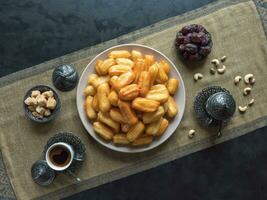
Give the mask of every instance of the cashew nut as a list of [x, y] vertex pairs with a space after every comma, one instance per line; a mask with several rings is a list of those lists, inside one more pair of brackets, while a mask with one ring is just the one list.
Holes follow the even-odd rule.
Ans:
[[242, 79], [242, 77], [241, 76], [237, 76], [234, 78], [234, 82], [236, 86]]
[[225, 61], [227, 57], [226, 56], [222, 56], [224, 57], [221, 57], [220, 61], [223, 62]]
[[244, 77], [244, 82], [247, 84], [254, 84], [255, 83], [255, 79], [253, 74], [246, 74]]
[[189, 138], [193, 138], [195, 134], [195, 130], [194, 129], [190, 129], [192, 130], [189, 130], [188, 135]]
[[255, 100], [253, 99], [252, 98], [248, 104], [250, 106], [252, 106], [253, 105]]
[[251, 88], [249, 87], [245, 87], [247, 88], [244, 88], [243, 92], [244, 96], [248, 95], [251, 91]]
[[217, 71], [213, 68], [210, 68], [210, 74], [214, 75], [216, 72]]
[[210, 62], [213, 64], [217, 67], [219, 66], [220, 62], [218, 59], [214, 59]]
[[247, 110], [247, 106], [239, 106], [238, 108], [241, 113], [243, 113]]
[[221, 67], [217, 69], [217, 71], [219, 74], [223, 74], [225, 72], [226, 68], [225, 64], [224, 66], [223, 64]]
[[195, 74], [194, 75], [194, 80], [196, 81], [203, 78], [203, 75], [201, 73], [197, 73]]

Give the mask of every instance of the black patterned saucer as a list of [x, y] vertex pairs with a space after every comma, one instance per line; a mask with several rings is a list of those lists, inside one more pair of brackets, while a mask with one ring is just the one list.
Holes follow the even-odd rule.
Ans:
[[[43, 155], [44, 160], [45, 158], [45, 154], [48, 148], [55, 143], [60, 142], [64, 142], [71, 145], [73, 148], [75, 152], [75, 154], [78, 154], [81, 159], [82, 157], [82, 160], [80, 161], [73, 160], [72, 164], [69, 166], [68, 170], [74, 173], [79, 167], [83, 162], [86, 156], [86, 150], [85, 146], [79, 137], [71, 133], [67, 132], [61, 132], [63, 133], [59, 133], [49, 139], [47, 143], [44, 148]], [[63, 172], [67, 171], [67, 170], [63, 171]]]

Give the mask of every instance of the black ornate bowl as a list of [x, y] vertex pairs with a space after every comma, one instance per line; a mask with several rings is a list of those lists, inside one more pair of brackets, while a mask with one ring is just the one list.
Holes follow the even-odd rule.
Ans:
[[46, 186], [52, 183], [54, 180], [56, 176], [56, 174], [54, 170], [50, 168], [45, 160], [38, 160], [32, 165], [31, 172], [32, 179], [38, 184], [44, 186]]
[[[38, 123], [45, 123], [50, 121], [56, 118], [56, 117], [59, 113], [60, 112], [61, 104], [59, 96], [56, 91], [52, 88], [48, 86], [44, 85], [38, 85], [33, 87], [27, 91], [25, 97], [24, 95], [23, 104], [23, 108], [27, 117], [31, 120]], [[31, 96], [31, 92], [34, 90], [39, 90], [42, 94], [42, 92], [49, 91], [49, 90], [53, 91], [55, 100], [56, 100], [57, 104], [54, 110], [52, 112], [51, 110], [51, 115], [47, 117], [44, 116], [43, 118], [37, 117], [33, 115], [31, 111], [30, 111], [25, 103], [24, 104], [25, 99]]]
[[78, 74], [74, 67], [70, 65], [60, 65], [55, 68], [52, 75], [52, 81], [55, 87], [60, 90], [63, 91], [69, 91], [75, 88], [78, 82], [79, 78]]

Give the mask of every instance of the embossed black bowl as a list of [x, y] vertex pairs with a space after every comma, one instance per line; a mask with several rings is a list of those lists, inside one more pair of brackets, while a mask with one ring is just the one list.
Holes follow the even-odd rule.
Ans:
[[[37, 85], [28, 90], [25, 95], [23, 99], [23, 108], [27, 117], [31, 120], [38, 123], [45, 123], [50, 121], [56, 118], [60, 111], [61, 105], [60, 99], [58, 93], [52, 88], [48, 86], [44, 85]], [[33, 115], [31, 111], [30, 111], [25, 103], [24, 104], [25, 99], [31, 96], [31, 92], [34, 90], [39, 90], [42, 94], [42, 92], [49, 91], [49, 90], [53, 91], [55, 100], [56, 100], [57, 104], [54, 110], [51, 111], [51, 115], [47, 117], [44, 116], [43, 118], [37, 117]]]
[[65, 64], [66, 65], [61, 65], [56, 67], [53, 72], [52, 77], [52, 81], [54, 85], [58, 90], [65, 91], [69, 91], [75, 88], [78, 82], [79, 78], [79, 76], [76, 70], [73, 66]]

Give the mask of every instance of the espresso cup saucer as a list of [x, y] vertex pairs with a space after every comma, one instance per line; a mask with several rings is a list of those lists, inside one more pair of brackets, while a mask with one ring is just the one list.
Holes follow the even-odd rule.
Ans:
[[59, 133], [50, 138], [44, 148], [43, 155], [44, 160], [46, 152], [50, 146], [54, 144], [59, 142], [63, 142], [71, 145], [72, 146], [76, 156], [76, 154], [77, 154], [79, 158], [79, 162], [78, 160], [73, 160], [70, 166], [65, 170], [60, 172], [60, 173], [64, 173], [68, 174], [67, 170], [68, 171], [72, 172], [70, 173], [75, 173], [79, 167], [80, 167], [84, 160], [86, 156], [86, 150], [85, 146], [79, 137], [69, 132], [63, 132]]

